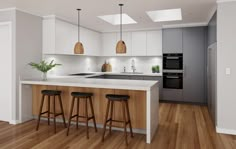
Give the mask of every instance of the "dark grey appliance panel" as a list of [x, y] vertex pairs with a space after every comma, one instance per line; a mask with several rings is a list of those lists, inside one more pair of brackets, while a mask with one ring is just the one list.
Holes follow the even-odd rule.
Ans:
[[205, 52], [205, 28], [203, 27], [195, 27], [193, 28], [185, 28], [183, 31], [183, 54], [184, 52], [183, 61], [184, 66], [183, 87], [183, 93], [184, 101], [187, 102], [204, 103], [205, 101], [205, 85], [204, 81], [205, 77], [205, 64], [206, 66], [204, 54]]

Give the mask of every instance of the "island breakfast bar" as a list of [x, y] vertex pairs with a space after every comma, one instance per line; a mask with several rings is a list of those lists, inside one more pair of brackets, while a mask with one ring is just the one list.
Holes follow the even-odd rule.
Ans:
[[[39, 109], [39, 105], [41, 98], [41, 90], [45, 89], [49, 89], [58, 90], [62, 91], [62, 100], [65, 116], [68, 121], [69, 114], [69, 110], [71, 99], [70, 93], [74, 91], [85, 92], [91, 92], [94, 94], [93, 101], [95, 115], [98, 126], [102, 126], [104, 122], [107, 100], [105, 97], [106, 94], [122, 94], [130, 96], [129, 102], [129, 106], [132, 124], [134, 129], [134, 132], [138, 133], [142, 133], [146, 134], [146, 143], [150, 143], [158, 127], [158, 117], [159, 95], [159, 89], [157, 81], [131, 80], [96, 79], [82, 78], [70, 77], [72, 78], [52, 78], [46, 81], [42, 81], [35, 79], [26, 79], [20, 81], [19, 98], [19, 118], [21, 123], [33, 119], [38, 113]], [[114, 118], [118, 119], [122, 118], [120, 113], [122, 113], [116, 109], [121, 109], [119, 104], [114, 106], [115, 111], [114, 114]], [[85, 109], [80, 108], [81, 112], [83, 113]], [[56, 109], [59, 109], [60, 106], [56, 105]]]

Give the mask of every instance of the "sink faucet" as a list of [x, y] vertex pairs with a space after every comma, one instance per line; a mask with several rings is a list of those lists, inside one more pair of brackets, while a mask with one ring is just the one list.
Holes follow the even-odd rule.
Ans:
[[134, 59], [132, 59], [131, 64], [131, 68], [133, 72], [134, 74], [136, 70], [135, 66], [135, 62]]

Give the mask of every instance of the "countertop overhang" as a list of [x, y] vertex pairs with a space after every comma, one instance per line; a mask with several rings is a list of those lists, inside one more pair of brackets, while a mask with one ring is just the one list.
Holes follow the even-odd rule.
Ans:
[[112, 79], [98, 79], [88, 78], [78, 77], [72, 76], [74, 77], [60, 77], [50, 78], [46, 81], [42, 81], [39, 79], [24, 79], [19, 82], [22, 84], [27, 84], [44, 85], [63, 86], [85, 87], [92, 88], [105, 88], [110, 89], [108, 88], [117, 89], [138, 90], [144, 90], [146, 91], [151, 89], [151, 87], [158, 83], [158, 81], [154, 81], [138, 80], [126, 80], [118, 79], [120, 80]]

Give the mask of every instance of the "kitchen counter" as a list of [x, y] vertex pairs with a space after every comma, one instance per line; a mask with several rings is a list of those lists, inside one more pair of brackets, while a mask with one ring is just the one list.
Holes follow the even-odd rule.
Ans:
[[[134, 80], [99, 79], [85, 78], [89, 76], [76, 77], [78, 76], [60, 76], [56, 77], [51, 77], [46, 81], [42, 81], [39, 79], [24, 79], [20, 81], [20, 92], [19, 90], [20, 96], [19, 103], [20, 122], [24, 122], [33, 119], [33, 115], [32, 106], [33, 105], [32, 96], [34, 100], [40, 100], [40, 93], [41, 89], [47, 86], [51, 87], [55, 87], [55, 89], [65, 89], [67, 93], [69, 99], [69, 91], [72, 89], [77, 88], [99, 92], [99, 94], [103, 94], [105, 91], [109, 91], [114, 90], [115, 93], [120, 93], [124, 92], [133, 96], [141, 92], [145, 100], [138, 96], [129, 101], [141, 106], [140, 109], [145, 109], [146, 112], [144, 121], [146, 121], [145, 128], [141, 130], [139, 129], [136, 130], [137, 133], [142, 132], [146, 133], [146, 142], [150, 143], [158, 127], [158, 117], [159, 95], [159, 90], [158, 81]], [[38, 88], [37, 93], [37, 98], [34, 94], [36, 93], [35, 88], [40, 85], [42, 88]], [[98, 73], [88, 76], [107, 74], [112, 74], [110, 73]], [[135, 111], [142, 112], [137, 109], [133, 110]], [[105, 96], [102, 100], [106, 101]], [[141, 114], [136, 114], [138, 119], [139, 115]], [[132, 120], [137, 123], [136, 119]], [[100, 95], [96, 97], [102, 97]], [[140, 102], [142, 104], [137, 104]], [[66, 101], [68, 102], [68, 98]]]

